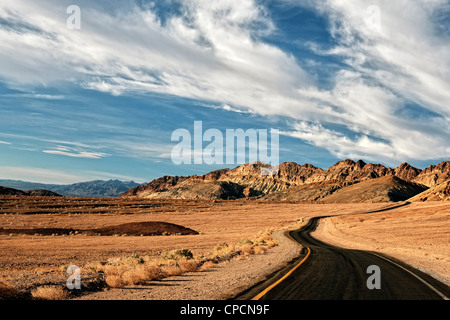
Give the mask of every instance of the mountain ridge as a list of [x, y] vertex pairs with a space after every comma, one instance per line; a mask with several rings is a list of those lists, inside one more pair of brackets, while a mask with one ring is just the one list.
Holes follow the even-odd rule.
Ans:
[[140, 185], [133, 181], [107, 180], [96, 180], [71, 184], [66, 185], [50, 184], [32, 182], [28, 182], [20, 180], [0, 179], [0, 186], [21, 190], [46, 190], [62, 196], [81, 197], [118, 197], [131, 188], [138, 186]]
[[[318, 201], [325, 200], [334, 193], [341, 189], [367, 181], [375, 181], [363, 185], [370, 199], [370, 193], [374, 198], [395, 201], [405, 200], [423, 192], [440, 182], [450, 180], [450, 162], [445, 161], [437, 165], [433, 165], [423, 170], [416, 168], [405, 162], [393, 169], [380, 164], [367, 163], [362, 160], [354, 161], [349, 158], [336, 163], [325, 170], [310, 164], [301, 165], [294, 162], [285, 162], [279, 165], [272, 174], [262, 174], [263, 170], [270, 169], [269, 165], [259, 162], [243, 164], [232, 169], [225, 169], [217, 170], [201, 175], [195, 175], [183, 177], [175, 177], [167, 176], [156, 179], [147, 184], [141, 185], [124, 193], [120, 197], [135, 197], [165, 199], [228, 199], [251, 198], [279, 200], [308, 201]], [[380, 179], [385, 177], [391, 177], [392, 179]], [[386, 188], [379, 184], [386, 183]]]

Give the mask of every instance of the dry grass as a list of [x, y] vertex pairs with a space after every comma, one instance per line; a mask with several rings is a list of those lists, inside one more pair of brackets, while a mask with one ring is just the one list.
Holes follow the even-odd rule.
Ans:
[[[149, 260], [145, 261], [143, 258], [135, 257], [131, 261], [129, 256], [122, 259], [112, 259], [116, 265], [102, 265], [99, 270], [105, 274], [105, 281], [107, 285], [113, 288], [117, 288], [127, 286], [140, 285], [150, 281], [159, 280], [168, 276], [185, 272], [178, 266], [176, 272], [167, 268], [167, 266], [162, 267], [155, 265], [155, 262]], [[188, 265], [186, 263], [186, 270]]]
[[[15, 274], [11, 282], [16, 287], [32, 288], [42, 281], [42, 274], [47, 275], [49, 283], [65, 272], [68, 265], [80, 265], [83, 274], [104, 279], [107, 285], [111, 287], [125, 286], [129, 283], [144, 282], [155, 277], [138, 274], [143, 271], [135, 268], [140, 264], [157, 266], [162, 274], [167, 277], [192, 270], [205, 270], [215, 266], [218, 262], [225, 261], [238, 257], [243, 258], [250, 253], [261, 254], [276, 244], [266, 231], [257, 236], [258, 231], [268, 229], [279, 230], [307, 217], [344, 212], [349, 213], [363, 207], [353, 205], [323, 205], [263, 202], [253, 201], [163, 201], [140, 199], [129, 200], [107, 199], [0, 197], [0, 210], [6, 214], [0, 215], [0, 228], [9, 229], [59, 228], [66, 229], [94, 229], [127, 223], [140, 223], [150, 221], [163, 221], [180, 225], [199, 231], [199, 235], [145, 236], [126, 236], [122, 237], [87, 235], [73, 233], [69, 235], [47, 236], [29, 234], [25, 235], [0, 234], [0, 276]], [[169, 259], [162, 262], [160, 254], [165, 251], [169, 252], [176, 248], [189, 248], [194, 259]], [[238, 243], [243, 239], [251, 239], [251, 246], [243, 250]], [[212, 251], [212, 244], [221, 244], [225, 242], [229, 245]], [[364, 209], [372, 210], [386, 205], [364, 205]], [[185, 260], [198, 261], [198, 266], [192, 263], [179, 266], [180, 262]]]
[[181, 268], [177, 265], [165, 265], [161, 267], [161, 268], [163, 272], [166, 276], [167, 277], [174, 276], [182, 274], [182, 272]]
[[15, 287], [10, 284], [6, 282], [0, 281], [0, 300], [8, 300], [16, 298], [18, 296], [19, 292]]
[[183, 272], [193, 272], [198, 270], [200, 266], [200, 263], [196, 261], [191, 261], [187, 260], [185, 261], [180, 261], [178, 264], [182, 271]]
[[211, 261], [207, 261], [205, 262], [200, 266], [199, 271], [206, 271], [211, 269], [215, 267], [217, 265]]
[[32, 296], [34, 299], [43, 300], [66, 300], [69, 296], [69, 294], [62, 287], [58, 286], [43, 286], [35, 289], [31, 291]]
[[149, 256], [141, 257], [134, 253], [121, 257], [109, 258], [107, 264], [102, 264], [98, 262], [87, 263], [85, 267], [94, 272], [101, 272], [105, 274], [105, 281], [108, 286], [112, 288], [119, 288], [129, 286], [142, 285], [148, 282], [182, 274], [188, 272], [204, 271], [213, 268], [217, 262], [221, 262], [228, 261], [238, 256], [244, 258], [254, 254], [262, 254], [277, 244], [271, 235], [272, 230], [266, 230], [258, 233], [252, 240], [244, 240], [240, 241], [235, 245], [229, 245], [226, 243], [221, 243], [214, 247], [209, 255], [194, 257], [192, 253], [189, 249], [177, 249], [163, 252], [159, 258], [152, 258]]
[[119, 288], [124, 286], [124, 281], [123, 281], [121, 276], [112, 274], [106, 276], [105, 281], [108, 286], [112, 288]]

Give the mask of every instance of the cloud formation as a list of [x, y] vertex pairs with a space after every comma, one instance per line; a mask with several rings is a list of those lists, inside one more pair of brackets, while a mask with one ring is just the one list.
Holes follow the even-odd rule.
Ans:
[[[385, 0], [365, 1], [356, 0], [278, 1], [316, 12], [327, 19], [329, 32], [335, 44], [332, 48], [310, 43], [310, 52], [318, 57], [337, 57], [346, 65], [341, 70], [328, 72], [334, 86], [322, 90], [316, 78], [303, 68], [303, 57], [293, 55], [265, 41], [278, 31], [266, 7], [256, 0], [218, 1], [199, 0], [171, 1], [177, 9], [163, 15], [156, 2], [138, 5], [131, 1], [123, 2], [113, 9], [82, 0], [82, 30], [69, 30], [65, 25], [67, 17], [63, 5], [48, 1], [35, 2], [23, 0], [3, 2], [0, 11], [0, 77], [11, 86], [53, 85], [66, 81], [77, 83], [82, 87], [115, 95], [152, 92], [191, 98], [222, 106], [226, 110], [287, 117], [293, 125], [284, 133], [328, 150], [339, 157], [360, 157], [373, 160], [437, 159], [450, 156], [450, 45], [447, 22], [439, 13], [449, 11], [448, 0], [389, 1]], [[104, 154], [85, 152], [76, 153], [57, 149], [44, 152], [69, 156], [100, 157]]]
[[81, 151], [65, 146], [59, 146], [52, 150], [43, 150], [44, 153], [72, 157], [78, 158], [97, 159], [103, 158], [109, 156], [108, 154], [104, 153], [97, 152]]

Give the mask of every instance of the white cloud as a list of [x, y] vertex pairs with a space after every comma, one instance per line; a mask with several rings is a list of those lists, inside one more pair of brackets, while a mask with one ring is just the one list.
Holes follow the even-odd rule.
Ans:
[[105, 153], [97, 152], [81, 151], [65, 146], [59, 146], [52, 150], [43, 150], [42, 152], [44, 153], [57, 155], [61, 155], [70, 157], [81, 158], [96, 159], [100, 159], [109, 156], [109, 155]]
[[[333, 49], [321, 49], [319, 44], [312, 45], [316, 54], [338, 56], [347, 63], [347, 68], [330, 76], [336, 85], [328, 90], [320, 90], [314, 80], [300, 65], [296, 58], [277, 47], [263, 42], [260, 37], [270, 35], [276, 28], [265, 8], [256, 0], [225, 1], [183, 0], [181, 15], [169, 17], [163, 22], [151, 5], [144, 9], [127, 5], [115, 11], [102, 11], [101, 5], [82, 1], [82, 30], [70, 30], [65, 27], [65, 8], [53, 1], [1, 1], [0, 17], [10, 27], [0, 29], [0, 77], [14, 85], [41, 84], [47, 85], [64, 81], [73, 81], [84, 87], [117, 95], [132, 92], [156, 92], [202, 100], [223, 106], [230, 111], [285, 116], [304, 124], [318, 121], [320, 125], [304, 127], [296, 136], [339, 155], [363, 154], [376, 158], [379, 153], [391, 159], [417, 158], [426, 159], [448, 157], [450, 148], [448, 137], [450, 133], [450, 43], [448, 36], [436, 33], [436, 13], [448, 7], [448, 0], [391, 1], [383, 0], [360, 1], [356, 0], [286, 1], [312, 9], [324, 15], [330, 22], [330, 31], [336, 42]], [[437, 115], [423, 120], [408, 115], [407, 103], [414, 103]], [[164, 157], [164, 153], [138, 143], [120, 148]], [[62, 150], [46, 150], [46, 153], [97, 158], [105, 154], [93, 152], [70, 152]], [[379, 8], [380, 25], [374, 26], [375, 20], [369, 8]], [[337, 126], [347, 128], [338, 132], [328, 128]], [[349, 139], [349, 130], [360, 139]]]
[[56, 170], [52, 170], [40, 168], [28, 167], [0, 166], [0, 175], [2, 179], [22, 180], [26, 181], [35, 182], [49, 183], [56, 184], [61, 184], [79, 182], [84, 181], [79, 176]]
[[366, 135], [360, 135], [359, 137], [352, 139], [337, 131], [327, 129], [318, 123], [312, 123], [300, 122], [295, 125], [295, 131], [288, 132], [284, 131], [279, 133], [281, 134], [301, 139], [320, 147], [327, 149], [335, 156], [339, 158], [348, 158], [374, 160], [378, 161], [382, 160], [386, 163], [390, 164], [394, 163], [393, 160], [406, 156], [398, 151], [389, 143], [374, 140]]
[[11, 29], [0, 30], [1, 65], [0, 76], [17, 83], [52, 83], [62, 80], [76, 81], [85, 87], [118, 95], [124, 92], [159, 92], [205, 100], [212, 100], [231, 105], [255, 108], [261, 113], [275, 113], [267, 101], [281, 105], [298, 104], [299, 97], [292, 88], [309, 86], [311, 79], [297, 63], [295, 59], [278, 48], [259, 41], [258, 36], [273, 29], [273, 24], [255, 0], [231, 1], [183, 1], [183, 15], [171, 17], [164, 26], [151, 9], [144, 11], [139, 9], [119, 11], [115, 17], [81, 4], [83, 24], [82, 30], [69, 30], [64, 27], [65, 16], [58, 14], [63, 8], [53, 4], [31, 4], [27, 1], [19, 0], [4, 5], [0, 15], [11, 23], [33, 25], [38, 31], [22, 33]]
[[[450, 40], [448, 34], [439, 33], [438, 27], [441, 22], [435, 20], [439, 12], [450, 12], [449, 1], [387, 1], [383, 0], [369, 1], [352, 0], [346, 1], [324, 0], [322, 1], [310, 1], [306, 4], [329, 19], [331, 33], [337, 44], [331, 49], [322, 49], [317, 45], [310, 46], [317, 54], [339, 57], [347, 63], [348, 68], [337, 73], [335, 77], [335, 87], [328, 91], [310, 90], [301, 93], [317, 102], [325, 113], [313, 120], [320, 120], [323, 125], [314, 130], [316, 137], [310, 141], [315, 145], [323, 146], [332, 152], [341, 156], [353, 154], [367, 154], [371, 159], [389, 157], [396, 160], [417, 159], [428, 159], [449, 157], [450, 115]], [[368, 141], [386, 141], [385, 146], [378, 143], [362, 143], [360, 139], [352, 140], [347, 137], [344, 130], [336, 135], [325, 128], [331, 124], [337, 124], [345, 127]], [[413, 112], [414, 108], [422, 108], [421, 112]], [[305, 137], [305, 132], [300, 132], [298, 136]], [[328, 137], [330, 141], [322, 141], [323, 137]], [[373, 26], [378, 20], [380, 25]], [[375, 12], [378, 16], [369, 16]]]

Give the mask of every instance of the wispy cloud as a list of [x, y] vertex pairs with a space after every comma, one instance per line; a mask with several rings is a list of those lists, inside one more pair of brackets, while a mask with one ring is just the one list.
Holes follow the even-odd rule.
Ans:
[[362, 159], [381, 161], [388, 164], [395, 164], [394, 159], [404, 159], [406, 155], [400, 150], [397, 150], [390, 142], [375, 140], [366, 135], [360, 135], [354, 138], [350, 138], [341, 132], [324, 128], [320, 123], [314, 123], [300, 122], [295, 125], [295, 131], [286, 132], [285, 130], [279, 134], [301, 139], [317, 146], [327, 149], [335, 156], [341, 159], [345, 158]]
[[61, 100], [65, 99], [65, 96], [61, 95], [42, 94], [34, 93], [20, 93], [16, 94], [1, 94], [0, 97], [16, 98], [20, 99], [21, 98], [43, 99], [44, 100]]
[[0, 166], [0, 177], [3, 179], [21, 180], [25, 181], [36, 182], [48, 183], [55, 184], [61, 184], [78, 182], [82, 182], [83, 178], [75, 174], [54, 170], [32, 167]]
[[72, 157], [78, 158], [99, 159], [109, 156], [108, 154], [104, 153], [97, 152], [81, 151], [76, 150], [76, 149], [64, 146], [59, 146], [52, 150], [43, 150], [44, 153]]
[[0, 144], [5, 144], [9, 145], [12, 143], [4, 141], [0, 141]]
[[[328, 74], [333, 86], [325, 91], [302, 66], [315, 58], [295, 56], [263, 40], [274, 35], [277, 28], [266, 8], [257, 0], [222, 1], [192, 0], [171, 3], [180, 7], [164, 17], [158, 14], [157, 5], [139, 6], [126, 2], [113, 10], [81, 0], [83, 25], [81, 30], [68, 30], [65, 26], [65, 8], [49, 0], [36, 3], [24, 0], [5, 2], [0, 9], [0, 21], [8, 28], [0, 28], [0, 76], [9, 83], [19, 85], [52, 84], [68, 80], [87, 88], [116, 95], [138, 92], [161, 93], [207, 101], [231, 112], [248, 112], [263, 115], [280, 115], [292, 119], [291, 135], [342, 156], [362, 155], [393, 160], [442, 158], [450, 156], [450, 79], [449, 36], [438, 31], [439, 25], [449, 25], [437, 13], [448, 12], [448, 0], [424, 1], [349, 0], [283, 1], [315, 11], [327, 19], [329, 32], [336, 45], [322, 49], [320, 42], [310, 45], [312, 54], [323, 57], [338, 57], [346, 67]], [[98, 152], [53, 149], [43, 151], [51, 154], [98, 159], [108, 155]], [[128, 147], [123, 143], [121, 149], [156, 155], [155, 148], [131, 143]], [[380, 24], [377, 28], [368, 21], [369, 7], [379, 8]], [[418, 118], [411, 113], [411, 108], [423, 109]]]

